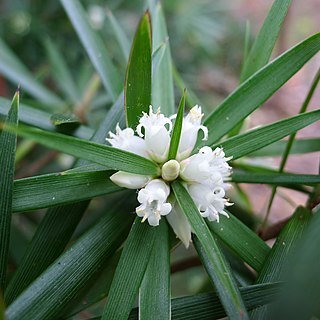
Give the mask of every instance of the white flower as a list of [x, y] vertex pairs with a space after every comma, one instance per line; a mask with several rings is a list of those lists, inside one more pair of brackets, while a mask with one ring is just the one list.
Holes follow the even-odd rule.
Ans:
[[144, 222], [147, 218], [150, 225], [155, 226], [159, 225], [159, 221], [162, 216], [169, 214], [172, 208], [171, 204], [166, 201], [170, 193], [170, 188], [165, 182], [160, 179], [154, 179], [147, 184], [145, 188], [141, 189], [138, 194], [138, 201], [142, 204], [136, 208], [136, 212], [139, 217], [143, 217], [142, 222]]
[[195, 183], [188, 186], [188, 190], [195, 203], [196, 204], [201, 215], [206, 218], [210, 221], [219, 221], [219, 214], [222, 214], [228, 217], [228, 214], [224, 211], [224, 207], [232, 204], [227, 201], [224, 197], [226, 193], [222, 187], [218, 186], [213, 189], [206, 185], [198, 183]]
[[129, 173], [121, 171], [118, 171], [110, 177], [111, 181], [121, 187], [122, 187], [130, 189], [139, 189], [145, 186], [152, 178], [151, 176], [140, 175], [138, 174]]
[[194, 148], [197, 140], [199, 130], [203, 131], [204, 136], [202, 140], [207, 140], [208, 136], [208, 130], [205, 126], [201, 125], [201, 120], [203, 116], [200, 106], [197, 105], [192, 108], [188, 114], [183, 120], [181, 136], [179, 144], [178, 151], [177, 160], [182, 160], [189, 156]]
[[175, 117], [168, 118], [161, 114], [159, 108], [155, 114], [150, 106], [149, 114], [143, 113], [136, 130], [139, 137], [134, 135], [134, 129], [128, 128], [123, 130], [117, 125], [115, 134], [110, 132], [108, 140], [114, 147], [134, 153], [154, 161], [159, 165], [159, 175], [154, 177], [120, 171], [114, 174], [110, 178], [114, 183], [122, 187], [133, 189], [141, 189], [138, 193], [138, 200], [140, 204], [136, 209], [136, 214], [142, 218], [142, 222], [147, 221], [152, 226], [158, 226], [162, 215], [166, 217], [174, 232], [187, 248], [191, 241], [192, 228], [183, 212], [175, 202], [174, 196], [170, 195], [170, 183], [178, 178], [182, 179], [185, 186], [196, 205], [201, 216], [211, 221], [219, 221], [219, 214], [228, 216], [224, 210], [226, 206], [231, 205], [225, 197], [226, 183], [231, 173], [231, 168], [228, 163], [231, 158], [227, 158], [222, 148], [217, 148], [213, 150], [209, 147], [202, 147], [198, 153], [190, 156], [195, 146], [199, 130], [202, 130], [204, 135], [203, 140], [208, 138], [208, 129], [200, 123], [203, 116], [200, 106], [195, 105], [183, 120], [180, 140], [176, 159], [168, 159], [168, 153], [170, 145], [172, 125], [171, 119]]
[[145, 141], [141, 138], [134, 135], [134, 133], [133, 129], [129, 128], [127, 128], [123, 130], [119, 127], [119, 124], [117, 124], [116, 129], [116, 134], [109, 132], [109, 134], [110, 138], [106, 138], [107, 141], [113, 146], [119, 149], [134, 153], [143, 157], [148, 158], [149, 158]]
[[[151, 158], [155, 161], [159, 163], [163, 163], [167, 158], [168, 153], [170, 144], [170, 133], [172, 129], [172, 124], [171, 120], [160, 113], [160, 108], [158, 108], [157, 113], [154, 114], [153, 111], [152, 106], [150, 106], [149, 115], [143, 112], [143, 116], [140, 119], [137, 128], [137, 132], [140, 137], [144, 137], [148, 152]], [[144, 135], [142, 132], [142, 128], [144, 128]], [[168, 125], [168, 128], [165, 126]]]

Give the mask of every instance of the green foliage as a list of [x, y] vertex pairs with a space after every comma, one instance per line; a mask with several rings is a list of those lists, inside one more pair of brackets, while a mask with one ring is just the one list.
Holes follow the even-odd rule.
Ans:
[[[190, 74], [200, 74], [204, 57], [213, 49], [207, 38], [211, 29], [217, 32], [212, 42], [225, 36], [219, 24], [226, 13], [214, 4], [205, 13], [201, 4], [185, 1], [182, 8], [179, 4], [149, 0], [135, 32], [132, 28], [138, 21], [132, 8], [136, 3], [110, 3], [109, 8], [78, 1], [62, 0], [45, 8], [39, 3], [36, 7], [47, 19], [53, 18], [60, 35], [58, 40], [48, 30], [53, 27], [52, 20], [44, 30], [32, 19], [31, 51], [26, 37], [21, 48], [3, 34], [0, 45], [1, 92], [11, 91], [10, 83], [20, 83], [24, 93], [20, 106], [18, 91], [12, 100], [0, 97], [0, 319], [16, 320], [45, 319], [217, 319], [227, 316], [231, 319], [299, 319], [319, 317], [319, 259], [317, 253], [319, 245], [319, 175], [300, 172], [284, 172], [284, 165], [291, 154], [302, 155], [320, 150], [319, 137], [296, 139], [296, 132], [320, 120], [320, 110], [305, 111], [314, 94], [320, 78], [318, 71], [299, 114], [247, 131], [242, 126], [245, 120], [320, 51], [320, 34], [312, 35], [269, 62], [292, 0], [275, 0], [251, 47], [249, 21], [245, 33], [245, 49], [239, 85], [213, 109], [214, 101], [201, 92], [201, 80], [191, 80]], [[164, 215], [156, 228], [135, 216], [137, 191], [123, 189], [111, 182], [110, 177], [116, 170], [155, 177], [161, 176], [161, 164], [132, 153], [110, 146], [106, 139], [110, 131], [114, 133], [117, 123], [123, 129], [127, 126], [135, 129], [143, 112], [148, 112], [150, 103], [168, 117], [177, 113], [168, 150], [168, 159], [176, 159], [181, 136], [185, 106], [200, 104], [200, 97], [207, 106], [201, 110], [214, 110], [204, 118], [210, 139], [196, 144], [195, 153], [201, 146], [222, 147], [234, 170], [230, 180], [236, 191], [230, 193], [233, 206], [217, 222], [203, 219], [180, 177], [170, 183], [170, 204], [192, 228], [192, 249], [177, 248], [179, 242]], [[248, 194], [243, 184], [259, 184], [290, 188], [308, 197], [305, 207], [295, 208], [292, 216], [281, 224], [269, 227], [276, 243], [270, 248], [257, 232], [260, 220], [254, 208], [255, 194]], [[275, 170], [253, 158], [283, 156], [281, 170]], [[179, 23], [176, 34], [182, 34], [191, 43], [200, 45], [192, 57], [181, 40], [175, 38], [171, 29]], [[182, 52], [181, 61], [175, 51], [172, 59], [171, 46]], [[71, 168], [67, 154], [76, 158]], [[181, 97], [179, 105], [175, 110], [175, 98]], [[25, 17], [19, 17], [19, 23], [26, 22]], [[34, 43], [42, 44], [43, 53]], [[183, 67], [185, 61], [196, 62]], [[36, 66], [28, 62], [40, 60]], [[174, 92], [174, 82], [180, 92]], [[289, 142], [281, 140], [289, 135]]]

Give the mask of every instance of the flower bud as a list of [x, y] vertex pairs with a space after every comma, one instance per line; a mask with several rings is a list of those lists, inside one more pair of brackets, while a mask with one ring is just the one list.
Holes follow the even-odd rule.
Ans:
[[151, 179], [151, 177], [149, 176], [142, 175], [124, 172], [122, 171], [118, 171], [110, 177], [110, 180], [118, 186], [130, 189], [139, 189], [145, 186]]
[[179, 175], [180, 168], [180, 164], [175, 160], [168, 160], [162, 167], [162, 178], [166, 181], [172, 181], [176, 179]]

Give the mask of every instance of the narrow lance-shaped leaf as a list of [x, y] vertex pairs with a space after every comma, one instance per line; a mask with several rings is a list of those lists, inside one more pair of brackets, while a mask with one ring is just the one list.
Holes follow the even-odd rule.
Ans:
[[320, 110], [316, 110], [310, 112], [295, 116], [287, 119], [281, 120], [272, 124], [246, 132], [246, 133], [235, 136], [226, 140], [221, 143], [213, 145], [214, 147], [222, 145], [225, 151], [228, 156], [233, 156], [233, 159], [237, 159], [266, 146], [282, 138], [319, 120], [320, 118]]
[[65, 173], [55, 173], [16, 180], [14, 184], [13, 203], [12, 212], [21, 212], [43, 208], [46, 208], [58, 205], [73, 203], [73, 202], [86, 200], [101, 195], [107, 194], [121, 190], [122, 189], [111, 182], [110, 177], [115, 171], [99, 171], [97, 172]]
[[14, 169], [15, 155], [17, 140], [17, 136], [15, 132], [10, 132], [5, 130], [6, 126], [11, 126], [16, 127], [18, 124], [19, 96], [19, 92], [18, 89], [13, 98], [11, 107], [4, 125], [4, 131], [0, 132], [0, 192], [0, 256], [0, 293], [4, 289], [6, 281], [6, 276], [8, 257], [9, 243], [10, 239], [11, 219], [12, 207], [13, 191]]
[[[10, 282], [5, 292], [5, 301], [9, 304], [63, 252], [90, 201], [84, 201], [62, 206], [56, 206], [48, 210], [38, 227], [33, 238], [26, 251], [22, 261], [19, 265]], [[118, 99], [108, 112], [105, 118], [91, 138], [91, 140], [100, 143], [104, 143], [107, 130], [113, 130], [117, 122], [124, 125], [124, 115], [121, 107], [123, 104], [123, 97], [121, 94]], [[85, 160], [77, 160], [74, 166], [81, 166], [89, 163]]]
[[127, 124], [128, 127], [135, 128], [143, 112], [147, 112], [151, 102], [151, 78], [152, 62], [151, 58], [152, 52], [151, 26], [150, 15], [148, 10], [141, 19], [135, 36], [133, 42], [128, 63], [125, 84], [125, 109]]
[[155, 320], [170, 319], [171, 315], [170, 272], [170, 255], [168, 225], [165, 219], [161, 219], [159, 227], [156, 228], [156, 232], [154, 244], [148, 265], [141, 286], [139, 296], [139, 308], [140, 320], [147, 320], [151, 319]]
[[152, 19], [153, 41], [153, 48], [156, 48], [165, 43], [163, 55], [153, 75], [152, 86], [152, 106], [161, 106], [161, 112], [166, 115], [169, 116], [173, 114], [175, 109], [174, 106], [174, 91], [172, 69], [172, 59], [170, 50], [170, 46], [166, 23], [161, 3], [160, 1], [150, 0], [148, 2]]
[[221, 138], [237, 124], [265, 102], [268, 98], [288, 80], [308, 61], [320, 50], [320, 32], [310, 37], [299, 44], [292, 48], [257, 72], [247, 80], [224, 100], [206, 119], [204, 124], [208, 127], [210, 134], [207, 144], [212, 144]]
[[169, 160], [177, 158], [176, 157], [179, 146], [182, 128], [185, 105], [185, 99], [186, 93], [184, 90], [184, 93], [181, 98], [179, 105], [178, 112], [176, 117], [174, 126], [172, 132], [169, 150], [168, 157]]
[[104, 45], [102, 40], [97, 33], [92, 30], [85, 12], [81, 4], [78, 0], [68, 1], [70, 0], [60, 0], [60, 1], [69, 17], [89, 57], [97, 72], [101, 78], [102, 82], [114, 101], [115, 101], [120, 92], [121, 92], [122, 86], [119, 73], [116, 69]]
[[116, 148], [76, 138], [61, 134], [48, 132], [41, 130], [21, 126], [18, 130], [18, 134], [24, 137], [29, 138], [37, 142], [46, 146], [74, 156], [80, 158], [103, 165], [110, 169], [119, 170], [140, 174], [158, 175], [158, 168], [155, 163], [147, 159], [132, 153], [127, 152]]
[[120, 246], [132, 220], [125, 210], [117, 208], [114, 211], [107, 214], [93, 227], [88, 231], [60, 257], [40, 276], [8, 307], [6, 314], [8, 319], [16, 320], [30, 320], [57, 319], [59, 314], [63, 309], [71, 298], [78, 292], [95, 273], [103, 262]]
[[129, 315], [143, 278], [152, 252], [156, 231], [156, 230], [147, 223], [141, 223], [141, 219], [137, 217], [132, 227], [122, 252], [121, 257], [114, 276], [109, 293], [107, 303], [104, 309], [102, 319], [112, 319], [123, 320], [127, 319]]
[[314, 185], [320, 183], [320, 175], [307, 175], [301, 174], [279, 173], [258, 174], [248, 173], [240, 173], [234, 172], [232, 175], [232, 181], [239, 183], [248, 183], [271, 184], [275, 185], [280, 184], [297, 184]]
[[270, 248], [258, 237], [256, 233], [251, 230], [239, 220], [229, 212], [227, 211], [229, 218], [222, 216], [221, 215], [219, 223], [213, 222], [208, 222], [208, 226], [214, 233], [221, 240], [245, 262], [258, 272], [260, 271], [264, 263], [264, 262], [270, 251]]
[[175, 181], [172, 185], [177, 201], [182, 210], [188, 219], [193, 231], [199, 240], [208, 259], [214, 271], [212, 274], [214, 276], [213, 281], [222, 303], [229, 317], [235, 319], [249, 319], [243, 302], [241, 296], [231, 272], [230, 268], [227, 263], [202, 217], [200, 215], [196, 206], [187, 191], [179, 181]]
[[[289, 257], [294, 251], [303, 233], [306, 229], [309, 223], [311, 216], [310, 211], [301, 207], [297, 209], [292, 217], [278, 237], [256, 281], [257, 284], [280, 281], [284, 271], [284, 267]], [[256, 309], [252, 314], [252, 319], [269, 319], [267, 312], [267, 307]]]
[[292, 0], [275, 0], [269, 12], [267, 17], [256, 38], [248, 56], [245, 60], [244, 67], [241, 76], [241, 83], [245, 80], [258, 70], [268, 63], [280, 31], [282, 25], [286, 16], [289, 7]]

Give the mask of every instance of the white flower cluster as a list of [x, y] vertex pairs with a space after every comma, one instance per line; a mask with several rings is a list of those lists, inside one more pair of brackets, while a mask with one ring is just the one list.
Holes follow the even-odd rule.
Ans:
[[225, 206], [231, 205], [225, 197], [226, 183], [231, 173], [231, 168], [227, 162], [232, 158], [226, 158], [222, 148], [212, 149], [206, 146], [200, 149], [197, 154], [191, 155], [196, 143], [199, 130], [203, 131], [203, 141], [208, 138], [208, 129], [200, 123], [203, 116], [200, 106], [195, 105], [183, 119], [181, 135], [176, 159], [167, 161], [170, 144], [173, 116], [169, 118], [160, 113], [160, 108], [154, 113], [151, 105], [149, 114], [143, 113], [136, 130], [138, 136], [134, 135], [134, 130], [130, 128], [122, 129], [117, 125], [115, 134], [109, 131], [109, 136], [106, 140], [114, 147], [140, 155], [157, 163], [161, 168], [161, 175], [155, 177], [135, 174], [119, 171], [111, 176], [111, 180], [119, 186], [132, 189], [140, 189], [138, 193], [138, 200], [140, 204], [136, 209], [137, 215], [143, 218], [141, 222], [148, 220], [149, 225], [158, 226], [161, 216], [165, 216], [176, 234], [188, 248], [191, 238], [191, 227], [182, 211], [175, 203], [174, 197], [170, 195], [170, 181], [180, 178], [197, 206], [200, 214], [211, 221], [219, 221], [219, 213], [228, 216], [224, 210]]

